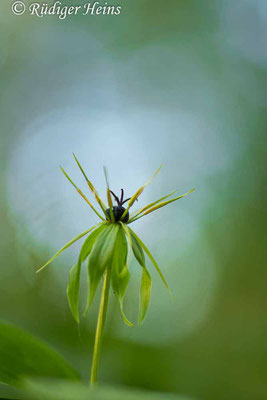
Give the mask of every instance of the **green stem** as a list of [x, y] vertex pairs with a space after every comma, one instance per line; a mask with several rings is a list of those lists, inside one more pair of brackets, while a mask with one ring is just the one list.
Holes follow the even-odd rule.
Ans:
[[90, 381], [92, 385], [97, 382], [97, 378], [99, 362], [100, 357], [101, 345], [101, 341], [103, 333], [105, 323], [108, 301], [110, 284], [111, 270], [110, 268], [107, 268], [105, 275], [104, 280], [99, 311], [97, 326], [96, 331], [94, 349], [93, 358], [91, 372], [91, 379]]

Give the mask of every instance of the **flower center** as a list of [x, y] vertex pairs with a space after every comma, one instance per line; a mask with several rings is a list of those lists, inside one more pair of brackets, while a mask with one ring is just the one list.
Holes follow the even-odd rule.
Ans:
[[[115, 222], [119, 222], [120, 221], [126, 223], [128, 222], [129, 218], [129, 212], [121, 219], [122, 216], [125, 211], [125, 208], [121, 206], [114, 206], [113, 209], [113, 213], [115, 221]], [[109, 207], [106, 211], [109, 218], [110, 220], [111, 218], [110, 209]]]

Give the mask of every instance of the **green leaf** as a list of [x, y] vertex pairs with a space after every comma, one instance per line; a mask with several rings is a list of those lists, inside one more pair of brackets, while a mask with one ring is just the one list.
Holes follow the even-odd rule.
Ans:
[[140, 293], [140, 306], [139, 323], [141, 324], [143, 321], [146, 315], [150, 300], [151, 288], [152, 284], [151, 277], [149, 273], [146, 268], [143, 267], [143, 271], [142, 275]]
[[132, 246], [134, 255], [138, 262], [141, 266], [143, 271], [142, 270], [142, 275], [140, 291], [140, 302], [139, 323], [141, 324], [143, 321], [146, 315], [149, 304], [152, 284], [150, 275], [146, 268], [145, 261], [145, 256], [143, 250], [141, 246], [133, 234], [131, 232], [132, 240]]
[[[129, 228], [128, 228], [127, 224], [124, 223], [120, 221], [121, 222], [119, 222], [123, 229], [128, 239], [130, 250], [132, 250], [132, 240]], [[129, 251], [128, 256], [127, 264], [130, 265], [131, 257], [131, 251], [130, 253]]]
[[65, 245], [50, 259], [38, 270], [37, 269], [37, 273], [38, 273], [51, 263], [51, 262], [55, 260], [55, 258], [59, 256], [60, 254], [74, 243], [80, 239], [84, 236], [91, 231], [96, 228], [99, 224], [98, 224], [89, 229], [77, 236]]
[[71, 269], [69, 275], [69, 283], [67, 289], [67, 295], [70, 309], [73, 316], [73, 317], [78, 324], [80, 320], [79, 315], [79, 298], [80, 278], [81, 266], [81, 262], [78, 261]]
[[86, 306], [85, 314], [86, 314], [92, 302], [94, 297], [100, 280], [106, 268], [111, 265], [114, 247], [116, 240], [117, 235], [119, 228], [119, 224], [110, 224], [108, 225], [104, 225], [105, 229], [100, 233], [95, 242], [88, 260], [88, 273], [90, 285], [90, 289], [87, 307]]
[[94, 244], [97, 237], [105, 228], [108, 224], [104, 223], [106, 224], [101, 223], [99, 227], [92, 232], [86, 239], [81, 249], [80, 256], [81, 262], [84, 262], [91, 252]]
[[148, 249], [139, 237], [135, 234], [133, 230], [129, 228], [129, 229], [131, 233], [143, 249], [147, 255], [150, 259], [156, 269], [162, 280], [164, 284], [168, 290], [171, 295], [171, 292], [165, 279], [157, 263], [152, 255]]
[[48, 377], [72, 379], [76, 380], [79, 379], [79, 375], [58, 353], [41, 341], [28, 333], [6, 322], [0, 321], [0, 381], [4, 382], [11, 385], [19, 385], [21, 381], [25, 376], [34, 377]]
[[76, 383], [60, 380], [54, 380], [32, 379], [25, 382], [25, 392], [26, 396], [25, 399], [29, 400], [195, 400], [197, 399], [190, 396], [182, 396], [164, 392], [158, 392], [126, 387], [103, 385], [97, 385], [93, 387], [80, 383]]
[[118, 300], [120, 308], [121, 313], [125, 323], [129, 326], [133, 326], [133, 324], [129, 321], [125, 315], [123, 308], [123, 301], [128, 284], [130, 274], [127, 265], [127, 255], [128, 249], [127, 242], [123, 228], [120, 226], [117, 236], [116, 242], [114, 247], [112, 267], [111, 278], [112, 287], [115, 294]]
[[0, 383], [0, 399], [5, 400], [9, 400], [7, 399], [14, 400], [20, 400], [24, 399], [22, 391], [17, 387], [11, 386], [4, 383]]
[[70, 309], [75, 320], [79, 324], [79, 298], [80, 278], [81, 268], [82, 262], [84, 262], [90, 253], [92, 249], [94, 243], [97, 237], [103, 230], [105, 226], [103, 223], [98, 228], [93, 231], [86, 239], [81, 249], [78, 261], [71, 269], [70, 271], [68, 288], [67, 289], [67, 293]]

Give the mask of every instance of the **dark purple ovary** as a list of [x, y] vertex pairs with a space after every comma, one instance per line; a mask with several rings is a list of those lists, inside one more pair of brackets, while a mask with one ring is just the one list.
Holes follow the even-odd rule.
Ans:
[[[125, 208], [121, 206], [115, 206], [113, 207], [113, 211], [115, 222], [116, 222], [120, 221], [124, 223], [127, 223], [129, 219], [129, 212], [121, 219], [122, 216], [125, 211]], [[106, 211], [109, 218], [110, 219], [111, 219], [110, 210], [110, 208], [109, 207]]]

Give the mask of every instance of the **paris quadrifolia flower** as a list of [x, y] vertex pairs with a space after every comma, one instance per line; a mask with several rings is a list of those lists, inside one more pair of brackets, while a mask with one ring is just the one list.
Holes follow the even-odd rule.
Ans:
[[123, 307], [123, 303], [130, 276], [129, 267], [131, 252], [142, 269], [140, 292], [139, 323], [143, 321], [146, 315], [150, 300], [151, 288], [151, 276], [148, 269], [146, 256], [154, 266], [165, 286], [169, 290], [167, 283], [156, 261], [144, 243], [130, 227], [132, 223], [165, 206], [182, 198], [191, 193], [194, 189], [182, 195], [174, 197], [176, 191], [170, 193], [130, 214], [130, 212], [144, 190], [161, 168], [160, 166], [148, 181], [136, 191], [132, 197], [124, 199], [124, 189], [118, 196], [110, 189], [107, 171], [104, 167], [107, 189], [107, 206], [101, 198], [92, 183], [88, 178], [75, 155], [73, 155], [99, 207], [99, 212], [91, 202], [69, 177], [61, 166], [61, 170], [72, 185], [100, 219], [100, 223], [83, 232], [63, 246], [50, 260], [37, 271], [38, 272], [45, 268], [58, 256], [75, 242], [88, 234], [81, 248], [77, 263], [71, 268], [67, 293], [70, 309], [75, 320], [79, 323], [80, 319], [79, 306], [79, 299], [80, 281], [82, 264], [87, 260], [89, 294], [86, 307], [83, 315], [86, 315], [95, 296], [100, 281], [104, 276], [104, 281], [99, 313], [91, 378], [92, 383], [96, 381], [101, 335], [103, 330], [105, 319], [110, 285], [117, 299], [124, 322], [129, 326], [133, 326], [126, 316]]

